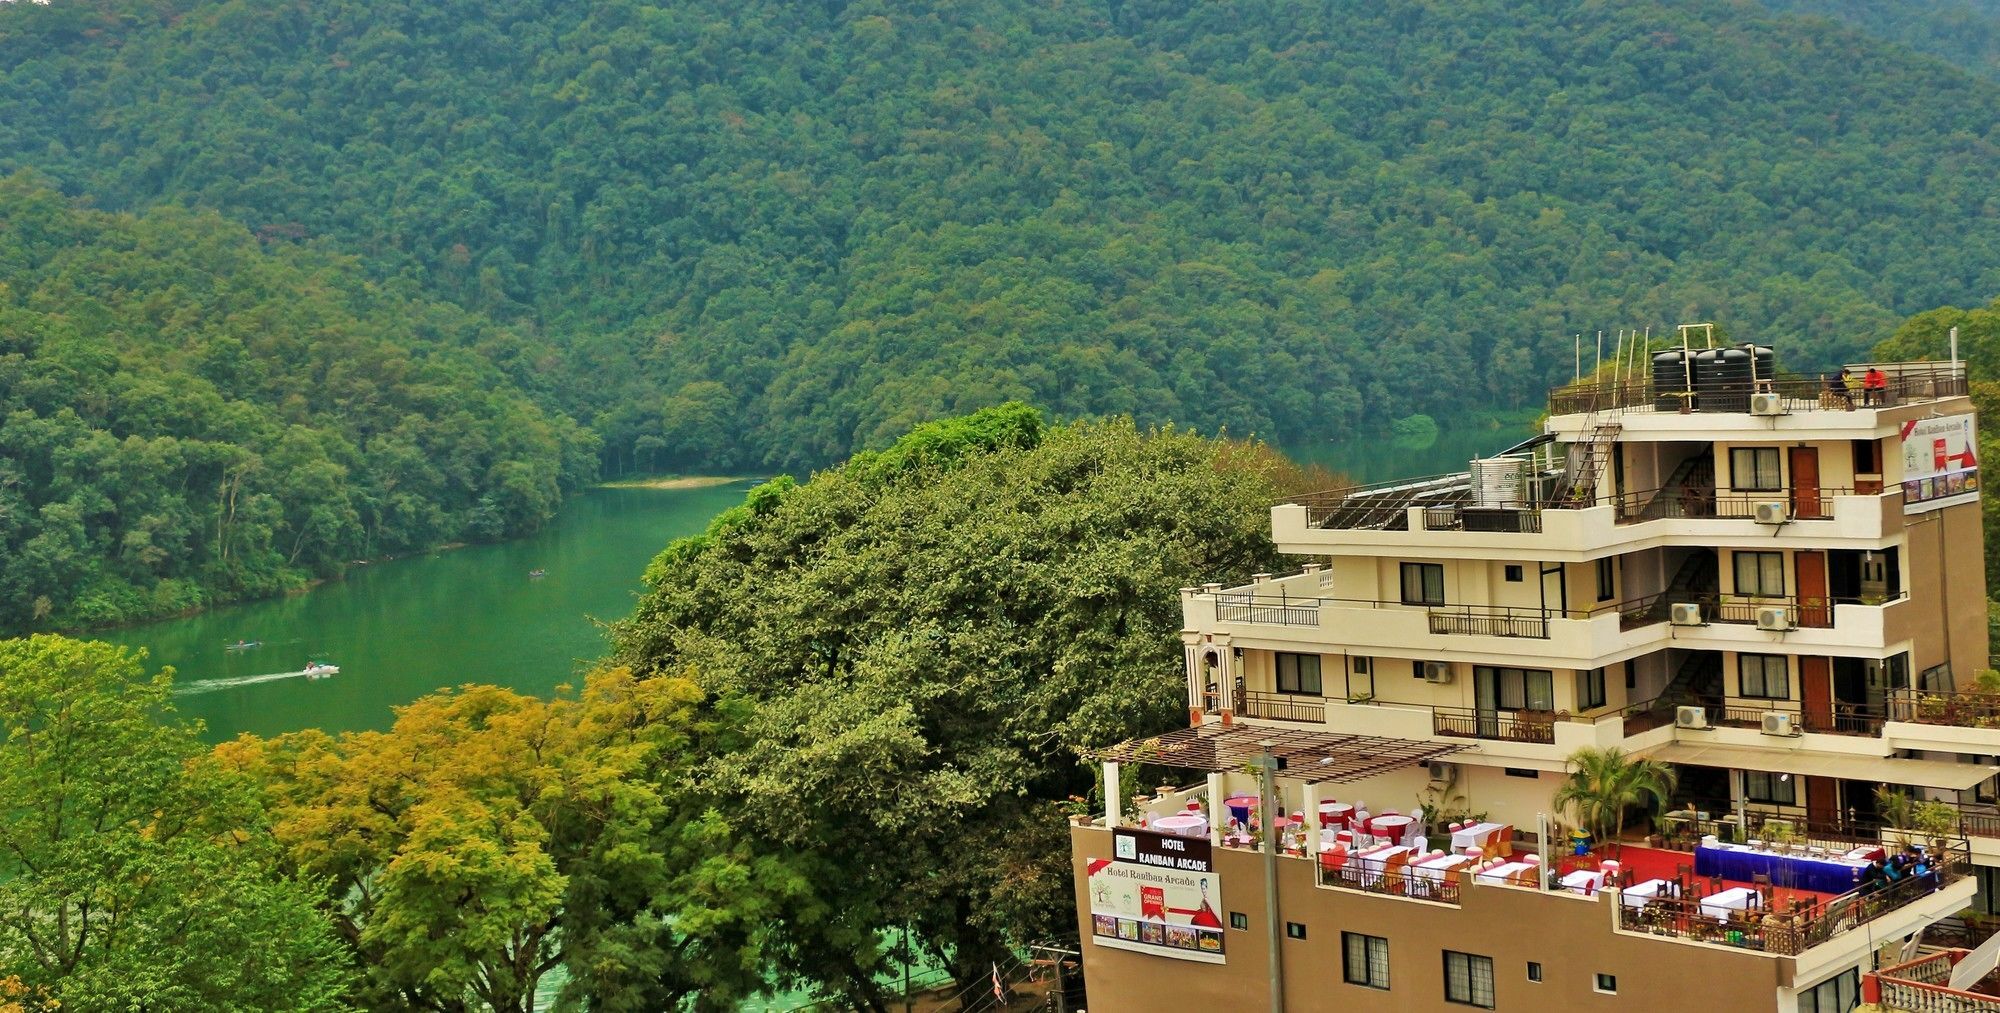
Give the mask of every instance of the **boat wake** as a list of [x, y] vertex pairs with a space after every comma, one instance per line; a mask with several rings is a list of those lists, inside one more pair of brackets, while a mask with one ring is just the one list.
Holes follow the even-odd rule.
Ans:
[[195, 695], [240, 686], [291, 679], [307, 678], [307, 674], [302, 671], [285, 672], [190, 681], [176, 685], [173, 690], [174, 695]]

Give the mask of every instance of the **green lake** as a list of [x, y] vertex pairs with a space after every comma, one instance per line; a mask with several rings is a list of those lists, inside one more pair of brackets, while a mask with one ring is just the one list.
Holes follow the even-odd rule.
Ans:
[[[593, 489], [571, 498], [551, 525], [534, 537], [502, 544], [474, 546], [352, 568], [345, 578], [295, 596], [220, 608], [190, 617], [95, 633], [96, 638], [149, 650], [149, 666], [171, 665], [176, 671], [176, 702], [183, 715], [206, 721], [209, 740], [220, 741], [244, 732], [266, 735], [312, 727], [333, 731], [386, 728], [394, 718], [391, 709], [441, 687], [484, 681], [544, 695], [560, 683], [580, 681], [580, 673], [607, 650], [601, 624], [629, 614], [646, 564], [672, 539], [701, 531], [715, 514], [741, 501], [748, 482], [694, 489]], [[338, 665], [340, 674], [312, 681], [296, 675], [312, 659]], [[237, 652], [226, 647], [240, 640], [261, 641], [263, 646]]]

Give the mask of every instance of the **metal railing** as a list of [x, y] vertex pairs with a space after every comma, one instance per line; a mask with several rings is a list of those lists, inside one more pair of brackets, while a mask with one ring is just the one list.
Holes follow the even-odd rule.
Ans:
[[1955, 962], [1951, 953], [1943, 952], [1924, 956], [1912, 961], [1884, 969], [1867, 976], [1874, 978], [1879, 989], [1879, 1008], [1898, 1013], [2000, 1013], [2000, 997], [1952, 989], [1947, 985]]
[[1433, 734], [1444, 736], [1549, 744], [1555, 741], [1554, 727], [1559, 715], [1554, 711], [1526, 710], [1481, 710], [1469, 708], [1433, 707]]
[[1238, 713], [1246, 717], [1316, 723], [1325, 721], [1325, 700], [1319, 696], [1245, 691], [1240, 694]]
[[1982, 728], [2000, 728], [2000, 694], [1992, 693], [1952, 691], [1945, 692], [1912, 690], [1892, 690], [1887, 697], [1889, 720], [1914, 723]]
[[1549, 615], [1545, 610], [1505, 607], [1456, 606], [1431, 608], [1428, 612], [1428, 629], [1432, 634], [1463, 634], [1544, 639], [1549, 637]]
[[1299, 626], [1319, 626], [1322, 599], [1257, 596], [1253, 594], [1222, 594], [1216, 601], [1217, 621], [1253, 624]]
[[[1702, 413], [1749, 413], [1753, 394], [1778, 394], [1783, 411], [1847, 410], [1851, 408], [1884, 407], [1964, 395], [1969, 391], [1963, 363], [1955, 369], [1948, 363], [1916, 363], [1876, 364], [1886, 375], [1886, 384], [1873, 392], [1858, 391], [1851, 395], [1839, 384], [1837, 367], [1815, 375], [1792, 374], [1771, 379], [1695, 385], [1695, 391], [1683, 391], [1676, 388], [1656, 388], [1649, 380], [1571, 384], [1551, 389], [1548, 410], [1552, 416], [1614, 410], [1639, 413], [1688, 411]], [[1868, 364], [1850, 368], [1859, 375]]]
[[1786, 521], [1824, 520], [1833, 518], [1833, 497], [1857, 495], [1854, 487], [1817, 486], [1764, 490], [1744, 490], [1708, 485], [1681, 485], [1666, 488], [1625, 491], [1616, 498], [1618, 524], [1631, 524], [1663, 519], [1757, 519], [1759, 506], [1771, 503], [1782, 503]]
[[1338, 867], [1327, 864], [1336, 860], [1322, 853], [1321, 859], [1315, 862], [1317, 882], [1319, 886], [1389, 896], [1396, 896], [1456, 905], [1460, 903], [1462, 888], [1460, 869], [1446, 870], [1435, 880], [1421, 873], [1413, 874], [1407, 864], [1392, 865], [1344, 855]]

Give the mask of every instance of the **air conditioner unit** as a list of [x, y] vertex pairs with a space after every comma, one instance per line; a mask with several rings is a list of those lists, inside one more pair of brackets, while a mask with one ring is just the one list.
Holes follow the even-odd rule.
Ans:
[[1680, 706], [1676, 708], [1675, 726], [1679, 728], [1698, 729], [1708, 729], [1709, 725], [1706, 718], [1705, 708], [1698, 706]]
[[1781, 736], [1795, 736], [1800, 734], [1793, 714], [1779, 711], [1764, 712], [1761, 719], [1761, 732], [1766, 735]]
[[1453, 673], [1449, 664], [1442, 662], [1426, 661], [1423, 669], [1425, 681], [1436, 684], [1450, 684], [1453, 679]]
[[1783, 501], [1757, 502], [1754, 507], [1754, 519], [1757, 524], [1776, 525], [1787, 523], [1788, 518], [1788, 505]]
[[1455, 778], [1457, 771], [1452, 762], [1433, 760], [1428, 765], [1431, 782], [1446, 783], [1451, 781]]
[[1788, 631], [1794, 628], [1790, 609], [1783, 607], [1759, 607], [1756, 612], [1756, 627], [1761, 630], [1770, 631]]
[[1696, 603], [1673, 603], [1670, 610], [1670, 620], [1673, 626], [1701, 626], [1703, 622], [1700, 605]]
[[1750, 413], [1755, 416], [1774, 416], [1787, 414], [1783, 398], [1780, 394], [1766, 392], [1752, 394], [1750, 400]]

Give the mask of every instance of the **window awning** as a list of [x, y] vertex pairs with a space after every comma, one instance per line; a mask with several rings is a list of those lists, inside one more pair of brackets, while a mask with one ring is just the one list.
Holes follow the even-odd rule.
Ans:
[[1266, 727], [1211, 723], [1145, 738], [1135, 739], [1096, 751], [1095, 756], [1100, 760], [1191, 768], [1216, 773], [1241, 771], [1267, 748], [1280, 762], [1279, 777], [1311, 783], [1335, 783], [1357, 781], [1461, 751], [1465, 747], [1455, 744]]
[[2000, 772], [1996, 766], [1791, 749], [1719, 745], [1675, 741], [1644, 753], [1653, 759], [1677, 764], [1826, 777], [1957, 790], [1969, 789]]

